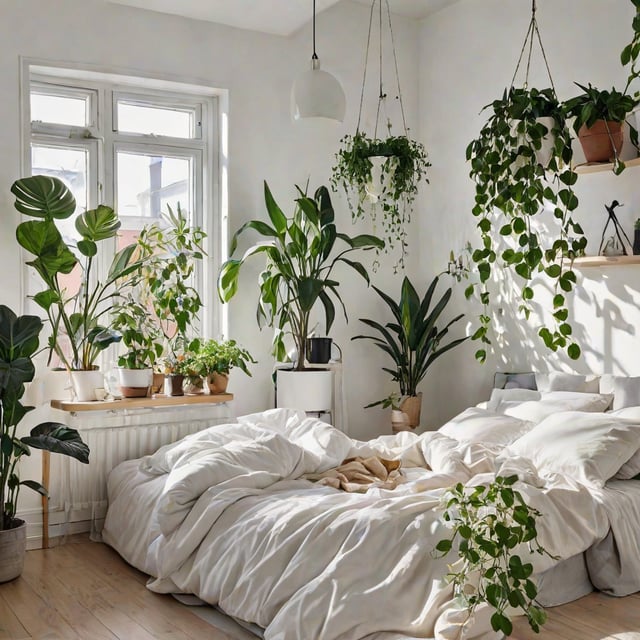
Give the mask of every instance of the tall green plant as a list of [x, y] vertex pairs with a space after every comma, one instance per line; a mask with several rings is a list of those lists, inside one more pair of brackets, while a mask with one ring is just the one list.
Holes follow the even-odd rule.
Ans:
[[201, 298], [193, 283], [198, 263], [203, 260], [206, 254], [202, 246], [207, 234], [199, 227], [191, 226], [179, 203], [175, 212], [169, 206], [161, 224], [155, 223], [145, 226], [139, 234], [137, 242], [142, 258], [141, 277], [136, 294], [143, 300], [144, 305], [150, 305], [172, 356], [190, 347], [199, 313], [203, 305]]
[[25, 384], [33, 379], [35, 371], [32, 359], [39, 347], [39, 335], [43, 326], [40, 318], [28, 315], [17, 317], [13, 311], [4, 305], [0, 305], [0, 531], [15, 526], [17, 504], [20, 487], [26, 486], [46, 496], [46, 490], [40, 483], [29, 480], [20, 481], [18, 473], [18, 463], [21, 457], [30, 454], [30, 447], [65, 454], [88, 464], [89, 448], [82, 441], [77, 431], [62, 424], [51, 422], [42, 423], [33, 428], [29, 436], [18, 438], [17, 433], [18, 426], [24, 416], [34, 407], [24, 406], [21, 401], [25, 390]]
[[[476, 351], [476, 358], [482, 362], [487, 358], [486, 345], [490, 345], [491, 305], [490, 285], [492, 272], [505, 269], [513, 272], [520, 291], [519, 311], [529, 320], [534, 296], [532, 281], [539, 276], [548, 279], [554, 292], [551, 326], [542, 325], [537, 331], [546, 346], [553, 351], [564, 348], [572, 360], [580, 357], [581, 349], [573, 339], [566, 296], [576, 284], [576, 276], [571, 267], [573, 258], [583, 253], [587, 243], [582, 228], [572, 215], [579, 203], [573, 188], [578, 176], [571, 168], [572, 154], [571, 135], [562, 106], [551, 89], [519, 89], [513, 87], [488, 106], [492, 112], [477, 138], [467, 146], [466, 156], [471, 165], [470, 175], [476, 184], [475, 203], [472, 213], [478, 219], [477, 226], [480, 233], [480, 243], [472, 252], [472, 259], [479, 276], [479, 283], [470, 285], [465, 292], [469, 298], [477, 287], [484, 308], [472, 337], [484, 345]], [[543, 166], [538, 153], [546, 135], [552, 135], [554, 140], [550, 158]], [[550, 208], [554, 215], [543, 230], [536, 222]], [[554, 118], [551, 129], [536, 119], [543, 113]], [[499, 247], [501, 240], [512, 240], [506, 248]]]
[[[62, 181], [53, 177], [38, 175], [17, 180], [10, 189], [16, 198], [15, 207], [22, 214], [37, 219], [19, 223], [16, 232], [17, 242], [34, 258], [26, 263], [38, 273], [46, 287], [32, 298], [46, 313], [51, 326], [49, 342], [49, 362], [54, 352], [68, 370], [91, 370], [99, 353], [122, 337], [104, 321], [111, 309], [119, 287], [126, 286], [129, 279], [134, 278], [141, 263], [135, 259], [136, 246], [132, 244], [116, 253], [105, 278], [98, 278], [95, 272], [95, 262], [99, 243], [113, 239], [120, 228], [120, 222], [112, 208], [102, 205], [75, 216], [75, 228], [80, 238], [74, 246], [65, 242], [56, 225], [56, 221], [67, 219], [75, 213], [76, 205], [73, 195]], [[78, 292], [70, 293], [63, 284], [63, 276], [70, 274], [76, 268], [80, 270], [80, 286]]]
[[334, 268], [341, 263], [349, 266], [369, 282], [367, 271], [361, 263], [350, 260], [347, 255], [359, 250], [382, 249], [385, 242], [371, 235], [359, 235], [352, 238], [336, 230], [334, 211], [327, 188], [322, 185], [311, 198], [297, 187], [299, 193], [293, 215], [287, 217], [276, 203], [266, 181], [264, 187], [265, 202], [270, 224], [261, 220], [252, 220], [244, 224], [232, 237], [230, 255], [235, 253], [239, 237], [250, 228], [266, 240], [251, 246], [240, 259], [231, 258], [222, 265], [218, 281], [218, 291], [223, 302], [227, 302], [237, 293], [240, 268], [252, 256], [264, 253], [266, 264], [259, 281], [260, 294], [257, 315], [258, 325], [274, 327], [273, 352], [278, 362], [287, 360], [284, 338], [287, 332], [291, 334], [297, 350], [297, 370], [305, 369], [306, 341], [311, 328], [310, 323], [311, 313], [318, 302], [324, 307], [327, 332], [331, 329], [336, 313], [334, 300], [340, 302], [346, 319], [346, 309], [338, 292], [339, 282], [334, 277]]
[[[383, 370], [391, 375], [393, 381], [398, 383], [402, 396], [417, 396], [417, 385], [423, 380], [429, 368], [437, 358], [465, 341], [466, 337], [453, 340], [446, 344], [442, 344], [448, 333], [451, 326], [463, 317], [462, 313], [439, 328], [437, 322], [452, 296], [452, 288], [447, 289], [440, 299], [434, 302], [434, 295], [439, 279], [436, 275], [422, 299], [421, 299], [407, 276], [403, 279], [400, 298], [398, 302], [376, 287], [373, 287], [392, 312], [393, 320], [384, 324], [375, 320], [360, 318], [360, 321], [377, 331], [380, 335], [357, 335], [352, 340], [363, 339], [370, 340], [390, 357], [393, 363], [393, 368], [383, 367]], [[388, 402], [388, 398], [372, 403], [369, 407]]]

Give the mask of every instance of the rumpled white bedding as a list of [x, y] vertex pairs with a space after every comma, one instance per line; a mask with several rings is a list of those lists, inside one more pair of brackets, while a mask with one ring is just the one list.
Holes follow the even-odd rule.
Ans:
[[[516, 486], [527, 502], [545, 514], [538, 522], [539, 539], [556, 560], [538, 554], [531, 558], [537, 573], [564, 559], [582, 552], [606, 535], [610, 525], [605, 508], [586, 487], [559, 474], [540, 478], [530, 463], [522, 458], [495, 461], [503, 447], [459, 442], [437, 432], [384, 436], [366, 443], [355, 441], [329, 425], [282, 408], [241, 418], [238, 424], [213, 427], [162, 449], [139, 462], [128, 462], [115, 469], [109, 480], [110, 506], [102, 537], [134, 565], [156, 578], [148, 585], [154, 591], [193, 593], [235, 617], [260, 625], [266, 640], [393, 640], [401, 638], [472, 639], [497, 638], [488, 622], [491, 611], [478, 609], [474, 620], [468, 620], [466, 610], [452, 599], [452, 587], [442, 580], [452, 559], [434, 559], [432, 552], [436, 542], [450, 533], [440, 518], [442, 489], [459, 482], [482, 483], [497, 475], [518, 474], [521, 479]], [[312, 484], [300, 476], [325, 471], [353, 455], [401, 458], [408, 481], [392, 491], [373, 488], [365, 494], [351, 494]], [[146, 512], [142, 512], [135, 491], [151, 495]]]

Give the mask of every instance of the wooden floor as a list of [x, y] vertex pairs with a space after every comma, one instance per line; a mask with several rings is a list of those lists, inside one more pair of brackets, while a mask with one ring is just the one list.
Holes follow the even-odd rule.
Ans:
[[46, 550], [27, 551], [24, 574], [16, 580], [0, 585], [0, 640], [17, 640], [34, 638], [50, 640], [229, 640], [229, 636], [215, 629], [169, 595], [154, 594], [145, 587], [147, 576], [130, 567], [111, 549], [105, 545], [83, 541]]
[[[152, 593], [145, 586], [147, 576], [130, 567], [108, 546], [81, 540], [51, 549], [27, 552], [25, 569], [21, 578], [0, 586], [0, 640], [18, 640], [34, 638], [51, 640], [230, 640], [228, 636], [211, 626], [171, 597]], [[618, 599], [595, 593], [575, 602], [547, 610], [549, 618], [540, 635], [533, 633], [521, 618], [515, 626], [512, 639], [520, 640], [640, 640], [640, 594]]]

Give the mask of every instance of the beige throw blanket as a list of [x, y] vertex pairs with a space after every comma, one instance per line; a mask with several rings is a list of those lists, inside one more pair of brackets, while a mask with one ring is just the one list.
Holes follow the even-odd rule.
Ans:
[[357, 492], [364, 493], [371, 487], [393, 489], [405, 480], [400, 469], [400, 460], [389, 460], [375, 456], [366, 458], [360, 457], [346, 458], [339, 466], [317, 474], [308, 474], [303, 477], [319, 484], [325, 485], [348, 492]]

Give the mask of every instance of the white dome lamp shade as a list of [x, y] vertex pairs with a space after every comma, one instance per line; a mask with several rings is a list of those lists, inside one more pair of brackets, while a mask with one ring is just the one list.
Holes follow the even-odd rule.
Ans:
[[344, 120], [346, 109], [346, 100], [344, 92], [338, 80], [332, 75], [320, 69], [320, 61], [316, 53], [315, 36], [316, 4], [313, 0], [313, 55], [311, 61], [311, 69], [305, 72], [296, 78], [292, 90], [292, 102], [293, 116], [295, 120], [306, 118], [324, 118], [340, 122]]

